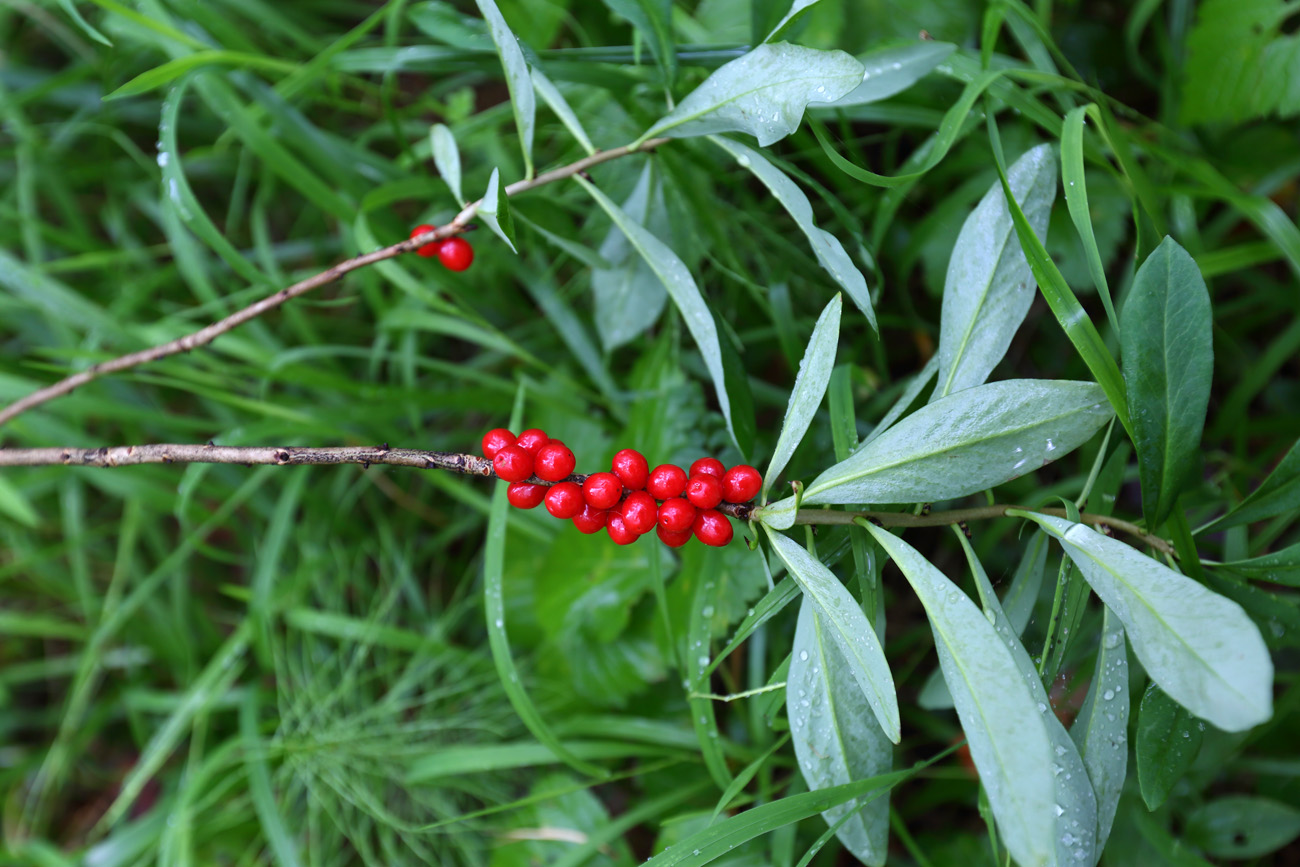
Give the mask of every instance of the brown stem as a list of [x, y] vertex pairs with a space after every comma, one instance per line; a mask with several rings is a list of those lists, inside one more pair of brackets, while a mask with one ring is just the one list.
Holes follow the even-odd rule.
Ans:
[[[482, 203], [478, 200], [467, 205], [450, 223], [382, 249], [349, 259], [281, 290], [197, 331], [172, 341], [99, 363], [22, 397], [0, 410], [0, 427], [27, 410], [64, 395], [102, 376], [124, 370], [207, 345], [218, 337], [290, 300], [340, 279], [352, 271], [413, 251], [419, 247], [462, 232]], [[642, 143], [600, 152], [565, 166], [507, 186], [504, 194], [511, 196], [579, 174], [596, 165], [631, 154], [653, 150], [669, 139], [657, 138]]]

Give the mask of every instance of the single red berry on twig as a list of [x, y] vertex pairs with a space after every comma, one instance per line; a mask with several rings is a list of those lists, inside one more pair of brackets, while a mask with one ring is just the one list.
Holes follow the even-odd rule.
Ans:
[[597, 532], [605, 527], [609, 513], [604, 510], [594, 509], [589, 505], [584, 504], [582, 511], [573, 517], [573, 522], [576, 528], [581, 532], [589, 535]]
[[531, 509], [542, 503], [544, 497], [548, 490], [546, 486], [521, 482], [515, 482], [508, 485], [507, 497], [510, 504], [518, 508]]
[[536, 452], [534, 473], [544, 481], [558, 482], [569, 476], [573, 471], [576, 465], [576, 460], [572, 451], [562, 443], [552, 440]]
[[635, 542], [639, 535], [628, 527], [623, 517], [614, 511], [607, 516], [606, 531], [615, 544], [622, 546]]
[[715, 547], [721, 547], [726, 545], [732, 540], [734, 532], [729, 520], [720, 512], [713, 510], [704, 510], [697, 513], [692, 529], [695, 536], [704, 544]]
[[704, 457], [697, 460], [691, 465], [688, 475], [692, 476], [702, 473], [721, 479], [725, 471], [725, 468], [721, 461], [712, 457]]
[[620, 480], [625, 488], [635, 491], [644, 489], [647, 483], [649, 472], [648, 462], [642, 454], [633, 449], [625, 448], [616, 453], [612, 462], [612, 471]]
[[658, 511], [658, 525], [665, 531], [677, 533], [690, 531], [696, 515], [696, 509], [690, 502], [682, 498], [674, 498], [664, 501]]
[[545, 431], [540, 429], [529, 429], [522, 432], [517, 440], [516, 444], [527, 451], [536, 456], [540, 449], [551, 440]]
[[[417, 255], [428, 258], [438, 256], [440, 248], [444, 242], [440, 240], [419, 246], [416, 250]], [[413, 238], [419, 235], [434, 231], [437, 227], [427, 224], [422, 224], [415, 227], [412, 231], [409, 237]]]
[[497, 428], [487, 432], [482, 439], [482, 452], [486, 458], [492, 459], [500, 449], [508, 445], [516, 445], [517, 437], [510, 431], [503, 428]]
[[624, 522], [630, 530], [639, 535], [646, 533], [655, 527], [657, 520], [657, 506], [653, 497], [645, 491], [636, 491], [628, 495], [622, 506], [621, 513]]
[[616, 505], [622, 497], [623, 490], [622, 485], [618, 478], [611, 473], [598, 472], [590, 475], [583, 484], [582, 490], [587, 503], [596, 509], [609, 509]]
[[687, 481], [686, 473], [679, 467], [665, 464], [657, 467], [650, 473], [646, 485], [646, 490], [658, 500], [665, 500], [681, 496]]
[[686, 488], [687, 499], [698, 509], [713, 509], [722, 501], [722, 484], [716, 476], [703, 473], [698, 473], [691, 476], [687, 483]]
[[581, 488], [575, 482], [561, 482], [552, 486], [546, 491], [545, 498], [546, 509], [552, 516], [562, 519], [575, 518], [583, 512], [586, 506]]
[[661, 525], [655, 529], [660, 540], [665, 544], [673, 548], [681, 547], [691, 540], [692, 534], [691, 529], [679, 532], [675, 532], [667, 530]]
[[474, 252], [472, 246], [465, 239], [458, 237], [452, 237], [442, 241], [436, 252], [441, 263], [450, 270], [458, 272], [468, 269], [474, 260]]
[[762, 488], [762, 477], [758, 470], [748, 465], [737, 465], [728, 470], [722, 477], [722, 491], [723, 499], [729, 503], [744, 503], [754, 498]]
[[500, 449], [493, 458], [494, 470], [499, 478], [508, 482], [521, 482], [533, 475], [534, 461], [532, 454], [516, 445], [509, 445]]

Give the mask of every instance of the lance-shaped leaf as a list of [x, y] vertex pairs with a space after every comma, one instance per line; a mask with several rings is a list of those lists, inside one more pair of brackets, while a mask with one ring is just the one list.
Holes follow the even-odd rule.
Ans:
[[931, 625], [940, 663], [1001, 836], [1012, 857], [1021, 865], [1047, 865], [1056, 863], [1057, 841], [1053, 763], [1056, 758], [1046, 722], [1051, 710], [1036, 698], [1003, 637], [970, 598], [913, 548], [883, 529], [868, 525], [867, 529], [903, 572], [925, 609]]
[[885, 99], [908, 88], [949, 56], [956, 48], [955, 44], [933, 41], [922, 41], [913, 44], [883, 48], [858, 57], [864, 68], [863, 81], [850, 92], [834, 102], [832, 107], [838, 108], [868, 104]]
[[790, 397], [782, 427], [763, 484], [765, 491], [784, 469], [806, 431], [824, 397], [834, 364], [838, 344], [840, 317], [842, 305], [838, 293], [822, 312], [816, 324], [803, 357]]
[[457, 203], [463, 206], [465, 202], [461, 186], [461, 163], [458, 149], [454, 136], [448, 127], [442, 124], [434, 124], [430, 130], [431, 151], [435, 165], [440, 175], [449, 187]]
[[772, 42], [783, 36], [806, 11], [816, 4], [820, 0], [793, 0], [790, 8], [786, 14], [767, 36], [763, 41]]
[[1300, 440], [1298, 440], [1259, 487], [1227, 514], [1198, 531], [1219, 530], [1267, 519], [1291, 510], [1300, 509]]
[[517, 253], [514, 241], [514, 232], [507, 198], [499, 180], [499, 170], [494, 168], [483, 196], [476, 213], [498, 237], [505, 241], [512, 251]]
[[[842, 462], [830, 467], [808, 486], [802, 500], [804, 504], [893, 503], [930, 502], [955, 498], [986, 489], [1034, 470], [1078, 447], [1113, 415], [1101, 389], [1093, 383], [1061, 381], [1013, 380], [969, 388], [918, 410]], [[761, 517], [767, 524], [793, 518], [794, 500], [789, 498], [764, 508]]]
[[587, 153], [591, 156], [596, 151], [580, 121], [563, 95], [547, 77], [536, 67], [530, 69], [532, 83], [536, 91], [561, 121]]
[[1300, 587], [1300, 542], [1281, 550], [1257, 557], [1244, 560], [1226, 562], [1221, 566], [1251, 578], [1294, 587]]
[[535, 97], [528, 67], [518, 40], [509, 27], [494, 0], [474, 0], [487, 24], [505, 73], [507, 86], [520, 140], [527, 176], [532, 177], [532, 150], [535, 121]]
[[1109, 836], [1126, 776], [1128, 751], [1127, 738], [1130, 703], [1128, 691], [1129, 673], [1123, 626], [1115, 615], [1107, 608], [1104, 612], [1101, 642], [1088, 695], [1069, 733], [1080, 751], [1097, 801], [1097, 823], [1096, 852], [1100, 854]]
[[1039, 524], [1058, 540], [1103, 603], [1123, 622], [1134, 651], [1151, 678], [1176, 702], [1225, 731], [1243, 731], [1268, 719], [1272, 712], [1273, 664], [1259, 630], [1238, 604], [1215, 593], [1123, 543], [1065, 519], [1034, 513], [1015, 513]]
[[[1000, 182], [995, 182], [963, 224], [950, 257], [944, 288], [938, 356], [940, 360], [937, 386], [931, 397], [932, 402], [964, 389], [982, 384], [1002, 358], [1036, 295], [1036, 285], [1019, 242]], [[1045, 238], [1049, 214], [1056, 194], [1056, 158], [1049, 145], [1043, 144], [1028, 151], [1008, 169], [1008, 178], [1014, 195], [1037, 237]]]
[[1212, 314], [1208, 292], [1195, 260], [1171, 238], [1166, 237], [1139, 269], [1121, 315], [1121, 354], [1133, 437], [1138, 460], [1144, 514], [1148, 527], [1157, 527], [1165, 521], [1196, 465], [1209, 397], [1213, 367]]
[[731, 410], [726, 388], [719, 340], [714, 320], [694, 280], [686, 266], [670, 248], [633, 219], [594, 185], [582, 177], [574, 178], [612, 219], [638, 253], [655, 273], [676, 305], [701, 354], [714, 384], [719, 405], [734, 439]]
[[[815, 791], [889, 772], [893, 763], [893, 749], [877, 722], [842, 653], [818, 616], [815, 603], [805, 596], [800, 608], [786, 683], [786, 706], [796, 758], [808, 788]], [[832, 828], [843, 819], [835, 835], [863, 863], [877, 867], [886, 863], [889, 809], [887, 794], [860, 808], [844, 804], [825, 811], [822, 816]]]
[[866, 315], [873, 329], [879, 330], [869, 292], [864, 278], [839, 241], [832, 235], [816, 226], [811, 205], [803, 191], [781, 171], [758, 152], [736, 142], [714, 135], [710, 140], [731, 154], [741, 166], [753, 173], [768, 189], [789, 214], [808, 239], [821, 266], [847, 293], [856, 306]]
[[677, 72], [677, 53], [671, 21], [672, 0], [604, 0], [605, 5], [612, 11], [632, 24], [649, 46], [664, 75], [665, 81], [671, 83]]
[[685, 137], [728, 132], [744, 132], [756, 137], [760, 146], [766, 146], [791, 134], [799, 126], [805, 109], [810, 103], [831, 102], [847, 93], [862, 81], [863, 65], [843, 51], [824, 51], [781, 43], [762, 45], [719, 68], [679, 103], [675, 109], [649, 129], [639, 141], [656, 136]]
[[898, 743], [901, 736], [898, 707], [892, 675], [878, 637], [856, 600], [830, 570], [800, 545], [783, 534], [769, 532], [773, 549], [799, 585], [808, 600], [814, 604], [825, 629], [833, 638], [843, 655], [849, 669], [885, 733], [893, 743]]
[[[599, 249], [600, 256], [611, 264], [591, 271], [595, 323], [604, 348], [608, 351], [622, 346], [652, 326], [658, 319], [668, 298], [663, 284], [647, 261], [634, 250], [626, 236], [616, 224], [610, 228]], [[668, 218], [653, 161], [647, 161], [635, 186], [621, 207], [629, 218], [657, 237], [667, 237]]]
[[1150, 683], [1140, 702], [1135, 749], [1138, 781], [1143, 800], [1149, 810], [1156, 810], [1164, 803], [1175, 786], [1191, 768], [1199, 753], [1203, 738], [1204, 724], [1173, 700], [1155, 684]]

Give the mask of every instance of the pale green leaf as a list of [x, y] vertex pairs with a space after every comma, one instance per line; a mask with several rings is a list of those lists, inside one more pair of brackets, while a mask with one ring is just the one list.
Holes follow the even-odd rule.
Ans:
[[517, 254], [514, 239], [513, 223], [511, 219], [508, 199], [499, 181], [499, 170], [494, 168], [488, 182], [486, 190], [477, 209], [476, 213], [495, 234], [507, 243], [511, 250]]
[[763, 41], [772, 42], [780, 37], [809, 9], [820, 0], [793, 0], [789, 10]]
[[547, 77], [538, 69], [534, 67], [531, 71], [531, 79], [536, 92], [551, 109], [589, 156], [596, 151], [581, 123], [563, 95]]
[[954, 44], [935, 41], [921, 41], [916, 43], [879, 49], [858, 57], [864, 68], [863, 81], [847, 94], [828, 107], [840, 108], [868, 104], [885, 99], [908, 88], [946, 59], [957, 48]]
[[430, 140], [432, 156], [437, 170], [450, 189], [457, 203], [463, 206], [465, 202], [461, 186], [461, 165], [459, 152], [454, 136], [449, 128], [443, 124], [434, 124], [430, 130]]
[[[599, 254], [609, 265], [591, 270], [595, 325], [605, 351], [618, 348], [653, 326], [662, 312], [668, 297], [662, 282], [645, 258], [638, 254], [622, 230], [616, 225], [610, 228], [599, 249]], [[658, 238], [667, 237], [669, 230], [668, 215], [654, 161], [646, 161], [637, 183], [621, 207], [629, 218]]]
[[1123, 625], [1107, 607], [1104, 612], [1101, 640], [1088, 695], [1070, 730], [1070, 735], [1081, 753], [1097, 802], [1097, 852], [1101, 851], [1109, 836], [1126, 777], [1128, 752], [1127, 736], [1130, 705], [1128, 689], [1129, 673]]
[[518, 40], [507, 24], [494, 0], [474, 0], [487, 24], [505, 73], [506, 82], [520, 140], [527, 175], [531, 177], [533, 173], [532, 154], [535, 120], [535, 97], [528, 67]]

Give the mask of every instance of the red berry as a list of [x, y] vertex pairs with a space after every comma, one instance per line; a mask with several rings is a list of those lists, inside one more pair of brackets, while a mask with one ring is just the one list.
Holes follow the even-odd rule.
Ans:
[[722, 498], [722, 485], [717, 476], [700, 473], [691, 476], [686, 485], [686, 493], [690, 503], [700, 509], [712, 509], [720, 503]]
[[674, 533], [689, 532], [693, 524], [696, 514], [696, 508], [684, 498], [674, 498], [666, 501], [660, 506], [658, 513], [658, 525], [662, 530]]
[[472, 246], [465, 239], [458, 237], [454, 237], [443, 240], [437, 250], [437, 255], [441, 263], [450, 270], [458, 272], [466, 270], [473, 263], [474, 255]]
[[715, 547], [721, 547], [726, 545], [733, 539], [733, 529], [727, 517], [715, 510], [704, 510], [697, 513], [692, 529], [695, 536], [704, 544]]
[[[430, 243], [422, 245], [416, 249], [417, 255], [428, 258], [439, 255], [439, 250], [444, 241], [435, 241]], [[419, 235], [434, 231], [437, 227], [427, 224], [422, 224], [415, 227], [412, 231], [409, 237], [413, 238]]]
[[608, 511], [595, 509], [590, 506], [584, 504], [583, 510], [573, 517], [573, 522], [579, 531], [585, 534], [592, 534], [605, 527], [608, 516]]
[[636, 491], [628, 495], [622, 506], [621, 515], [628, 528], [639, 535], [646, 533], [655, 527], [657, 520], [657, 506], [653, 497], [643, 491]]
[[688, 475], [692, 476], [702, 473], [721, 479], [724, 473], [725, 468], [721, 461], [715, 458], [709, 457], [704, 457], [697, 460], [691, 465]]
[[728, 470], [722, 477], [722, 494], [725, 501], [731, 503], [744, 503], [754, 498], [762, 488], [762, 477], [758, 470], [748, 465], [737, 465]]
[[545, 494], [545, 502], [547, 511], [554, 517], [562, 519], [575, 518], [583, 512], [586, 505], [581, 488], [574, 482], [561, 482], [550, 487]]
[[498, 477], [508, 482], [520, 482], [526, 480], [533, 474], [534, 464], [533, 455], [516, 445], [509, 445], [500, 449], [493, 458], [493, 465]]
[[500, 449], [508, 445], [515, 445], [517, 438], [511, 431], [503, 428], [497, 428], [487, 432], [482, 439], [482, 452], [486, 458], [492, 459]]
[[613, 473], [618, 476], [624, 487], [634, 491], [644, 489], [648, 480], [649, 472], [648, 462], [642, 454], [633, 449], [625, 448], [616, 453], [612, 462]]
[[576, 465], [576, 458], [570, 449], [562, 443], [553, 440], [541, 448], [536, 455], [534, 472], [540, 478], [546, 481], [558, 482], [569, 476], [573, 471]]
[[521, 433], [517, 440], [516, 444], [527, 451], [536, 456], [540, 449], [551, 440], [545, 431], [540, 429], [528, 429]]
[[685, 472], [679, 467], [672, 465], [660, 465], [650, 472], [646, 485], [646, 490], [658, 500], [666, 500], [680, 496], [685, 488], [687, 477]]
[[583, 493], [587, 503], [597, 509], [609, 509], [616, 505], [622, 497], [622, 485], [618, 478], [611, 473], [599, 472], [589, 475], [582, 487]]
[[692, 538], [692, 533], [690, 529], [679, 532], [668, 531], [661, 525], [656, 528], [657, 535], [662, 542], [667, 545], [674, 548], [681, 547], [687, 543]]
[[639, 535], [628, 526], [622, 516], [616, 513], [609, 513], [606, 525], [607, 532], [616, 545], [624, 546], [635, 542]]
[[521, 482], [515, 482], [508, 485], [507, 497], [510, 504], [518, 508], [531, 509], [541, 504], [547, 491], [546, 486]]

